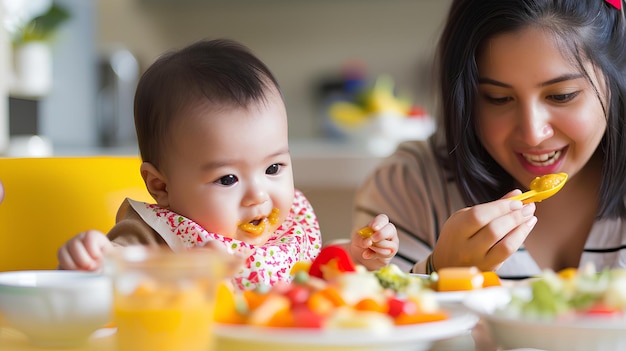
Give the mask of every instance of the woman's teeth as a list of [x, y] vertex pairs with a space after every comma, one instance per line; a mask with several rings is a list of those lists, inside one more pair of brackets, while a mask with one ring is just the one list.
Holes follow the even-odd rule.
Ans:
[[535, 166], [548, 166], [554, 164], [560, 157], [562, 152], [560, 149], [559, 151], [555, 151], [548, 153], [539, 155], [535, 155], [523, 154], [522, 155], [526, 161]]

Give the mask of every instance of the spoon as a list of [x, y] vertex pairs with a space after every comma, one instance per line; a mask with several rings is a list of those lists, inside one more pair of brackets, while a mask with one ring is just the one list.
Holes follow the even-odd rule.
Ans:
[[508, 198], [514, 200], [520, 200], [525, 204], [532, 202], [540, 202], [550, 197], [558, 192], [563, 186], [567, 180], [568, 176], [567, 173], [558, 173], [554, 174], [548, 174], [535, 178], [529, 185], [530, 190], [521, 194]]

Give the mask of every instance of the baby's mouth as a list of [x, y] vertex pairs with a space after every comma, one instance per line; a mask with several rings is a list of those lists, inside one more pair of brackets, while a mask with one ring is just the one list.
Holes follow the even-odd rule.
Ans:
[[258, 236], [264, 233], [266, 228], [268, 224], [273, 225], [277, 223], [278, 219], [279, 209], [274, 208], [270, 214], [266, 217], [256, 218], [248, 222], [240, 224], [239, 227], [240, 229], [249, 233], [255, 236]]
[[260, 235], [265, 231], [267, 220], [265, 217], [261, 219], [256, 219], [249, 222], [240, 224], [239, 228], [255, 236], [259, 236]]

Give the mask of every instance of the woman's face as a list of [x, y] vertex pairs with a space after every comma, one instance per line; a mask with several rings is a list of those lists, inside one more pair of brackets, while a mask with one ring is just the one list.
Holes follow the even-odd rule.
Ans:
[[585, 68], [592, 79], [593, 86], [576, 65], [563, 56], [552, 36], [537, 28], [531, 27], [520, 31], [496, 36], [486, 42], [477, 58], [479, 85], [475, 112], [477, 132], [484, 147], [495, 160], [521, 184], [529, 184], [534, 177], [548, 173], [567, 172], [571, 177], [581, 170], [593, 155], [602, 138], [607, 126], [604, 112], [598, 94], [604, 99], [606, 95], [601, 79], [590, 64], [586, 64]]

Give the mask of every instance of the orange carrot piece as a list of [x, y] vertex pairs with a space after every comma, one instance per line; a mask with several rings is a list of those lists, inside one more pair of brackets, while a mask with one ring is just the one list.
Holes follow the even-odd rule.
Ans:
[[499, 277], [495, 272], [491, 271], [486, 271], [488, 272], [482, 272], [483, 277], [484, 279], [483, 284], [483, 288], [488, 287], [496, 286], [500, 286], [502, 285], [501, 281]]
[[441, 312], [437, 312], [429, 313], [417, 312], [419, 313], [411, 314], [401, 313], [395, 320], [395, 325], [407, 325], [414, 324], [431, 322], [445, 320], [448, 318], [448, 314]]

